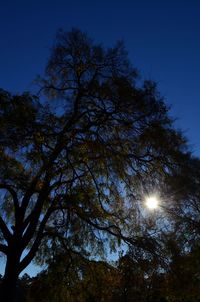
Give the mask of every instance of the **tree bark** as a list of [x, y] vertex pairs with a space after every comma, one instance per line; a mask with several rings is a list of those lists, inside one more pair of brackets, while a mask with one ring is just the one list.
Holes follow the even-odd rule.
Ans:
[[10, 276], [5, 278], [4, 278], [2, 283], [1, 294], [1, 301], [4, 302], [14, 302], [18, 301], [17, 298], [17, 278], [14, 276]]
[[9, 255], [8, 257], [7, 255], [7, 260], [4, 277], [2, 282], [1, 289], [1, 302], [20, 302], [20, 297], [17, 297], [17, 282], [19, 274], [18, 265], [19, 267], [19, 257], [18, 257], [15, 255]]

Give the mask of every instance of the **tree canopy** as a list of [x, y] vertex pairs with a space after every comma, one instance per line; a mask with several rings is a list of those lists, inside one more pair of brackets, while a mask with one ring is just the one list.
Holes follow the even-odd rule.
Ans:
[[138, 212], [142, 208], [143, 194], [151, 192], [157, 186], [169, 181], [179, 169], [181, 159], [188, 155], [186, 143], [180, 132], [176, 130], [168, 113], [168, 109], [153, 82], [139, 80], [137, 70], [132, 67], [122, 42], [118, 43], [112, 48], [106, 48], [99, 44], [95, 44], [87, 35], [79, 30], [74, 30], [70, 32], [58, 32], [46, 69], [45, 76], [37, 80], [41, 87], [39, 97], [29, 94], [13, 95], [3, 90], [0, 91], [0, 167], [1, 211], [0, 222], [1, 240], [0, 251], [6, 255], [7, 259], [4, 280], [6, 288], [14, 286], [21, 271], [36, 257], [41, 260], [53, 255], [55, 247], [86, 257], [94, 256], [123, 241], [127, 243], [148, 249], [148, 239], [144, 235]]

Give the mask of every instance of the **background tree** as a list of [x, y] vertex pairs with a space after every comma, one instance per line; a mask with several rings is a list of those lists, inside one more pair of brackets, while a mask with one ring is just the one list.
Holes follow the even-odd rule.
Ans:
[[176, 234], [182, 242], [184, 242], [192, 247], [195, 241], [199, 241], [200, 229], [200, 193], [199, 189], [200, 179], [200, 163], [199, 158], [194, 157], [185, 160], [183, 166], [181, 173], [178, 173], [176, 180], [172, 183], [173, 189], [171, 190], [178, 190], [175, 198], [173, 198], [174, 201], [169, 208], [169, 213], [174, 221], [175, 225]]
[[[0, 167], [1, 213], [0, 220], [1, 240], [0, 251], [5, 254], [7, 259], [3, 284], [4, 300], [12, 301], [18, 276], [29, 263], [37, 256], [44, 260], [47, 254], [52, 255], [55, 247], [80, 254], [85, 257], [94, 256], [102, 252], [115, 242], [123, 242], [146, 248], [146, 240], [141, 227], [138, 233], [139, 224], [138, 213], [141, 207], [142, 194], [165, 180], [165, 177], [172, 177], [186, 149], [185, 141], [179, 132], [174, 129], [172, 120], [168, 117], [168, 110], [158, 92], [154, 83], [145, 81], [142, 85], [136, 85], [137, 73], [128, 60], [122, 43], [118, 43], [115, 47], [107, 49], [92, 42], [86, 34], [78, 30], [73, 30], [68, 33], [61, 31], [58, 35], [47, 65], [45, 78], [40, 81], [44, 95], [39, 99], [29, 95], [13, 96], [2, 90], [0, 96], [1, 105], [0, 112]], [[147, 183], [151, 180], [151, 186]]]
[[41, 301], [40, 302], [46, 301], [51, 302], [56, 301], [62, 302], [66, 301], [73, 302], [96, 301], [118, 301], [118, 297], [121, 289], [120, 286], [120, 276], [117, 268], [112, 266], [105, 262], [101, 261], [89, 261], [74, 254], [70, 261], [70, 267], [68, 262], [66, 265], [66, 255], [62, 254], [52, 262], [49, 265], [47, 269], [36, 276], [36, 277], [27, 279], [27, 277], [20, 280], [23, 284], [25, 290], [27, 302]]

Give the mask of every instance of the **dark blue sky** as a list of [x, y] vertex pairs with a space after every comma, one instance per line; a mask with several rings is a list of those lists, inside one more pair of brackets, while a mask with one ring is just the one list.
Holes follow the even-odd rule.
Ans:
[[129, 57], [135, 67], [139, 69], [144, 78], [156, 80], [161, 93], [166, 99], [167, 103], [172, 105], [171, 114], [178, 118], [176, 124], [185, 131], [195, 154], [200, 155], [200, 144], [199, 139], [200, 125], [199, 121], [200, 109], [200, 1], [196, 0], [167, 0], [106, 0], [33, 0], [6, 0], [1, 0], [0, 7], [0, 87], [13, 92], [20, 92], [33, 89], [32, 82], [37, 75], [43, 72], [55, 34], [58, 28], [69, 30], [73, 27], [77, 27], [87, 32], [95, 40], [109, 46], [113, 45], [117, 39], [123, 39], [129, 53]]
[[106, 0], [56, 0], [25, 0], [6, 0], [1, 0], [0, 9], [0, 36], [1, 40], [0, 51], [0, 87], [13, 92], [20, 92], [31, 89], [31, 83], [35, 77], [43, 72], [55, 34], [58, 28], [69, 30], [73, 27], [78, 27], [85, 31], [98, 42], [103, 42], [106, 46], [113, 45], [117, 39], [124, 39], [131, 61], [141, 72], [144, 77], [155, 80], [161, 93], [172, 106], [172, 114], [178, 118], [177, 125], [185, 131], [190, 140], [192, 147], [196, 154], [200, 154], [199, 133], [200, 129], [199, 122], [200, 104], [199, 106], [200, 88], [200, 5], [199, 0], [173, 0], [164, 1], [158, 0]]

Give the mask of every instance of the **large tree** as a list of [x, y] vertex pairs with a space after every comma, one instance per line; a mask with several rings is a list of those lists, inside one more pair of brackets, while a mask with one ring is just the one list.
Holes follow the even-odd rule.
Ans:
[[[102, 250], [104, 245], [107, 250], [109, 242], [113, 247], [113, 238], [145, 247], [145, 242], [138, 224], [138, 211], [141, 205], [141, 192], [147, 191], [167, 176], [172, 176], [185, 149], [185, 142], [180, 133], [175, 130], [167, 108], [152, 82], [137, 83], [137, 72], [131, 65], [121, 42], [114, 47], [106, 49], [90, 40], [86, 34], [78, 30], [73, 30], [68, 33], [61, 31], [58, 34], [48, 62], [44, 78], [38, 81], [41, 85], [40, 98], [26, 94], [14, 96], [2, 90], [0, 94], [0, 167], [1, 211], [0, 221], [1, 239], [0, 251], [6, 255], [6, 263], [3, 288], [6, 293], [14, 292], [18, 276], [40, 251], [40, 255], [51, 254], [56, 246], [84, 256], [94, 255]], [[4, 300], [13, 301], [10, 296]]]

